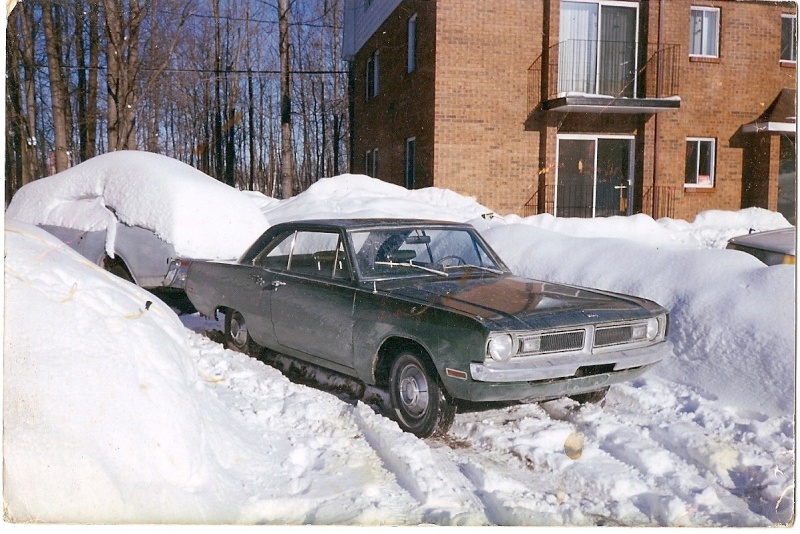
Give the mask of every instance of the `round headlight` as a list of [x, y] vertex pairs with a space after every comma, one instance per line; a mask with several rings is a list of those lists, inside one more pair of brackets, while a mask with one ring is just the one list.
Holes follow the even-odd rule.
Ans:
[[513, 339], [511, 335], [507, 334], [501, 334], [492, 337], [489, 341], [487, 351], [490, 357], [495, 360], [501, 362], [508, 361], [513, 355]]
[[657, 337], [659, 333], [659, 322], [657, 318], [650, 318], [647, 323], [647, 328], [646, 335], [648, 340], [651, 341]]

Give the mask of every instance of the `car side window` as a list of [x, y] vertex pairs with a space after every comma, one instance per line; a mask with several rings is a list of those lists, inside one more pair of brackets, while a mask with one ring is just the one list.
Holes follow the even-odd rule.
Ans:
[[317, 278], [349, 280], [351, 271], [340, 233], [316, 231], [296, 231], [286, 236], [278, 243], [265, 251], [257, 257], [254, 263], [259, 266], [273, 270], [289, 272], [295, 274]]

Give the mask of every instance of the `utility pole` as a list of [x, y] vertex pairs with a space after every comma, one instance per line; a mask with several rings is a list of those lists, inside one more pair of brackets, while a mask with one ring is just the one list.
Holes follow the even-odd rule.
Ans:
[[282, 198], [286, 199], [293, 196], [294, 161], [292, 143], [291, 104], [291, 88], [289, 24], [289, 0], [278, 0], [279, 32], [279, 45], [281, 64], [281, 162]]

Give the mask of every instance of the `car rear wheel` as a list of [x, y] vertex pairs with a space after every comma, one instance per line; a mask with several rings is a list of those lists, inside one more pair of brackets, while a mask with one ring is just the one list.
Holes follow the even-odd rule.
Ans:
[[225, 342], [227, 347], [233, 350], [252, 355], [255, 351], [256, 345], [252, 340], [250, 336], [245, 318], [241, 313], [235, 310], [227, 309], [225, 315]]
[[457, 408], [448, 401], [444, 392], [437, 382], [436, 373], [418, 356], [411, 352], [403, 352], [394, 361], [391, 368], [389, 384], [389, 393], [396, 417], [401, 428], [422, 438], [446, 434], [453, 422]]
[[120, 259], [113, 259], [109, 257], [105, 257], [103, 261], [103, 268], [110, 273], [131, 283], [136, 283], [128, 268], [126, 266]]

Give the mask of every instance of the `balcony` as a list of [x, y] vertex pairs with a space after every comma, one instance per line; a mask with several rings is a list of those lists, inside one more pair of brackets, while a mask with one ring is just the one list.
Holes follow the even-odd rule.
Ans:
[[[615, 199], [606, 197], [605, 202], [596, 194], [581, 187], [569, 187], [558, 192], [554, 184], [540, 186], [528, 200], [520, 210], [520, 216], [526, 217], [545, 213], [562, 217], [572, 217], [587, 218], [603, 216], [626, 215], [636, 213], [643, 213], [649, 215], [655, 219], [666, 217], [674, 218], [678, 195], [678, 191], [675, 187], [667, 186], [648, 186], [634, 193], [633, 205], [628, 208], [626, 200], [619, 196]], [[557, 197], [562, 199], [557, 208]]]
[[528, 109], [529, 115], [537, 111], [554, 111], [600, 113], [654, 113], [680, 107], [679, 86], [679, 67], [680, 45], [641, 45], [628, 41], [568, 40], [548, 48], [528, 69]]

